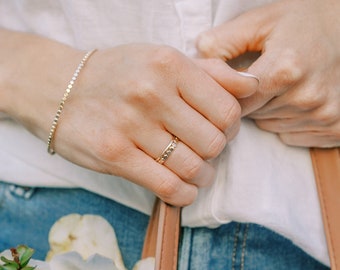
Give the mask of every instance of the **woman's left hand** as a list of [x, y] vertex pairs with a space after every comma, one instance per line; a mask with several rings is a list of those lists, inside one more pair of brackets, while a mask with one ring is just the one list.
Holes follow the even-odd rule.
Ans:
[[248, 51], [257, 51], [263, 54], [249, 67], [248, 72], [258, 76], [260, 83], [257, 92], [249, 97], [239, 99], [242, 107], [243, 114], [254, 119], [259, 127], [270, 132], [278, 133], [283, 142], [290, 145], [312, 147], [327, 147], [340, 146], [340, 0], [282, 0], [247, 12], [234, 19], [200, 35], [197, 46], [202, 56], [207, 57], [221, 58], [225, 60], [233, 59]]

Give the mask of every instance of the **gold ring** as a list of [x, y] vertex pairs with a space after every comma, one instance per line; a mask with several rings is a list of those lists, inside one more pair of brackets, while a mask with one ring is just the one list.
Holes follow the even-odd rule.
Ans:
[[162, 153], [156, 160], [158, 163], [162, 164], [169, 158], [170, 154], [174, 151], [178, 144], [179, 140], [175, 135], [173, 138], [165, 149]]

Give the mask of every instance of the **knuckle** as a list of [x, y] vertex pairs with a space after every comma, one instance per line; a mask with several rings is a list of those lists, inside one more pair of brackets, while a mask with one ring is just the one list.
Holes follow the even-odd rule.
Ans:
[[207, 149], [205, 156], [203, 156], [204, 159], [208, 159], [217, 157], [222, 151], [224, 148], [226, 144], [226, 138], [223, 133], [219, 132], [216, 132], [216, 133], [212, 135], [212, 138], [209, 143]]
[[150, 60], [151, 66], [155, 68], [157, 71], [166, 72], [172, 71], [172, 70], [176, 65], [181, 57], [181, 54], [175, 49], [169, 46], [162, 46], [155, 49], [155, 50], [152, 55]]
[[323, 123], [325, 125], [329, 125], [335, 123], [339, 120], [339, 112], [332, 106], [325, 106], [316, 111], [315, 120], [319, 122], [319, 123]]
[[217, 43], [217, 39], [215, 34], [211, 31], [208, 31], [201, 33], [198, 37], [196, 41], [196, 46], [201, 55], [208, 57], [209, 56], [215, 55], [214, 54], [216, 51]]
[[292, 99], [291, 104], [296, 107], [300, 108], [302, 110], [306, 111], [310, 110], [315, 109], [323, 105], [326, 99], [326, 97], [323, 92], [315, 88], [310, 88], [306, 91], [300, 91], [296, 97]]
[[202, 167], [203, 163], [203, 161], [199, 158], [191, 154], [185, 158], [184, 159], [183, 164], [183, 168], [186, 179], [194, 179], [199, 173]]
[[139, 85], [139, 86], [134, 93], [130, 96], [130, 100], [135, 104], [140, 104], [138, 105], [147, 104], [157, 104], [161, 101], [161, 97], [159, 92], [155, 90], [155, 89], [152, 84], [148, 83], [146, 83]]
[[277, 67], [274, 70], [275, 78], [277, 78], [277, 83], [282, 85], [291, 85], [295, 83], [300, 80], [303, 76], [304, 72], [302, 66], [299, 61], [298, 59], [299, 59], [298, 53], [292, 50], [286, 50], [284, 51], [280, 57], [280, 64], [275, 66]]
[[240, 104], [236, 101], [231, 102], [233, 103], [228, 102], [227, 104], [222, 105], [222, 108], [220, 113], [219, 113], [221, 121], [218, 125], [219, 128], [223, 131], [225, 131], [230, 127], [234, 125], [234, 123], [238, 122], [241, 117], [241, 108]]
[[157, 88], [152, 81], [148, 80], [141, 80], [137, 82], [130, 88], [134, 90], [129, 92], [125, 94], [126, 101], [130, 104], [134, 105], [134, 107], [144, 107], [149, 109], [154, 107], [155, 104], [157, 104], [161, 103], [162, 99], [160, 91]]
[[225, 134], [227, 141], [228, 142], [235, 138], [236, 136], [239, 132], [241, 124], [241, 120], [240, 118], [237, 122], [226, 130], [225, 129]]
[[199, 34], [196, 41], [196, 46], [198, 50], [202, 53], [210, 52], [211, 48], [213, 48], [214, 42], [214, 36], [212, 35], [208, 32], [204, 32], [200, 34]]

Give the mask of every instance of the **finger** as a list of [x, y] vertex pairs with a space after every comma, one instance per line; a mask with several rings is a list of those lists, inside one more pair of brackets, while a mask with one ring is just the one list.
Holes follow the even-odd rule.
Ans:
[[233, 69], [227, 65], [224, 61], [217, 59], [196, 59], [195, 62], [202, 68], [225, 89], [230, 93], [237, 98], [244, 98], [253, 94], [256, 92], [259, 82], [258, 78], [251, 74], [244, 72], [238, 72]]
[[[266, 47], [266, 52], [261, 55], [247, 70], [250, 74], [254, 74], [259, 80], [258, 91], [253, 95], [243, 99], [238, 99], [242, 108], [242, 115], [244, 116], [260, 109], [261, 108], [263, 113], [264, 111], [279, 108], [284, 103], [280, 96], [284, 94], [288, 96], [283, 97], [288, 100], [288, 98], [293, 99], [289, 95], [295, 95], [301, 91], [296, 90], [294, 94], [292, 89], [298, 89], [304, 78], [305, 74], [303, 70], [298, 68], [295, 64], [296, 60], [296, 56], [290, 52], [272, 47], [271, 45]], [[299, 94], [301, 101], [307, 99]]]
[[336, 102], [334, 105], [330, 104], [329, 106], [323, 106], [315, 110], [311, 110], [303, 112], [292, 113], [292, 117], [282, 117], [282, 114], [279, 118], [256, 119], [256, 124], [262, 129], [269, 131], [278, 133], [291, 132], [301, 132], [318, 131], [326, 129], [333, 130], [330, 128], [338, 123], [339, 116], [339, 112], [338, 107]]
[[[125, 133], [121, 133], [110, 130], [106, 136], [96, 136], [94, 147], [82, 147], [76, 148], [76, 151], [72, 151], [71, 158], [76, 156], [81, 157], [81, 162], [78, 164], [105, 174], [109, 174], [122, 177], [132, 182], [149, 190], [162, 199], [170, 204], [178, 206], [184, 206], [192, 203], [195, 199], [197, 195], [198, 189], [196, 185], [185, 182], [173, 172], [163, 165], [159, 164], [155, 160], [140, 149], [138, 149], [131, 139], [127, 137]], [[68, 147], [63, 145], [61, 147]]]
[[301, 111], [303, 110], [299, 110], [294, 106], [292, 106], [289, 104], [285, 105], [282, 105], [282, 107], [274, 108], [276, 109], [272, 109], [262, 108], [265, 110], [259, 109], [249, 115], [247, 117], [257, 120], [278, 119], [282, 119], [299, 117], [301, 113], [307, 113], [312, 110], [307, 110]]
[[[158, 163], [151, 157], [140, 150], [135, 148], [129, 152], [128, 156], [129, 158], [126, 163], [122, 165], [122, 176], [151, 191], [157, 196], [169, 204], [179, 206], [183, 206], [191, 204], [196, 198], [198, 190], [197, 186], [184, 182], [173, 172], [164, 166]], [[125, 169], [129, 167], [129, 171]]]
[[[277, 97], [268, 102], [268, 103], [261, 108], [252, 113], [248, 115], [248, 117], [256, 120], [260, 120], [281, 119], [285, 119], [294, 118], [296, 119], [300, 117], [304, 114], [308, 114], [314, 109], [310, 109], [299, 107], [301, 108], [294, 106], [296, 105], [292, 104], [292, 100], [288, 100], [288, 102], [284, 104], [282, 101], [281, 97]], [[280, 101], [276, 100], [280, 99]]]
[[[187, 146], [179, 140], [174, 144], [172, 152], [168, 154], [168, 157], [163, 164], [177, 175], [183, 180], [191, 184], [194, 184], [200, 187], [209, 185], [213, 181], [215, 174], [215, 170], [209, 163], [205, 161]], [[174, 137], [165, 130], [158, 129], [154, 129], [142, 134], [135, 138], [137, 146], [149, 155], [155, 159], [161, 156], [164, 151], [168, 149], [169, 143], [174, 141]]]
[[[292, 85], [289, 89], [280, 96], [275, 97], [262, 107], [249, 115], [254, 119], [281, 118], [290, 118], [299, 117], [304, 114], [311, 116], [311, 112], [319, 110], [321, 112], [323, 107], [325, 108], [329, 107], [329, 105], [334, 103], [332, 99], [329, 96], [329, 92], [321, 87], [317, 86], [317, 83], [308, 79], [308, 84], [305, 79], [297, 84]], [[339, 111], [335, 110], [334, 115]]]
[[261, 120], [257, 120], [255, 121], [257, 126], [262, 129], [271, 132], [276, 133], [297, 132], [307, 132], [311, 130], [315, 129], [318, 127], [312, 125], [311, 121], [309, 119], [293, 118], [273, 118], [271, 119]]
[[308, 147], [319, 147], [323, 148], [338, 147], [340, 146], [339, 139], [334, 136], [330, 136], [328, 132], [312, 131], [308, 132], [285, 133], [279, 134], [280, 138], [285, 144], [293, 146]]
[[[200, 125], [202, 124], [207, 127], [209, 123], [202, 123], [204, 118], [221, 131], [229, 133], [239, 121], [241, 112], [239, 103], [236, 99], [216, 82], [205, 72], [193, 64], [194, 66], [193, 72], [186, 72], [185, 77], [180, 77], [178, 84], [178, 89], [180, 97], [184, 100], [186, 104], [195, 109], [202, 117], [198, 118], [194, 114], [194, 110], [188, 110], [188, 108], [179, 102], [170, 104], [174, 113], [177, 111], [177, 117], [173, 122], [170, 118], [168, 122], [169, 125], [168, 130], [174, 134], [178, 135], [185, 143], [189, 145], [185, 138], [188, 136], [195, 137], [194, 130], [204, 130]], [[193, 128], [188, 134], [178, 134], [175, 129], [177, 124], [182, 124], [183, 122]], [[219, 140], [215, 130], [215, 132], [211, 133], [211, 127], [205, 131], [209, 138], [214, 137]], [[201, 149], [207, 147], [206, 143], [200, 147], [197, 145], [197, 149]], [[182, 127], [184, 131], [190, 130], [183, 125]], [[168, 117], [173, 114], [167, 114]], [[188, 84], [188, 81], [193, 83]], [[180, 73], [184, 75], [184, 72]]]
[[199, 52], [202, 56], [207, 57], [220, 58], [224, 60], [227, 60], [235, 58], [243, 54], [248, 51], [262, 51], [263, 44], [270, 31], [273, 26], [272, 22], [274, 22], [273, 18], [276, 18], [276, 12], [264, 11], [263, 7], [244, 13], [236, 18], [199, 35], [196, 45]]
[[[163, 112], [159, 112], [163, 121], [164, 129], [178, 137], [185, 144], [201, 157], [206, 160], [218, 156], [224, 148], [226, 144], [226, 135], [217, 127], [209, 121], [202, 115], [187, 104], [181, 99], [179, 98], [173, 101], [172, 100], [170, 107]], [[239, 118], [232, 116], [233, 120], [228, 121], [229, 126], [225, 129], [231, 129], [235, 125]]]
[[215, 169], [206, 161], [205, 161], [196, 154], [182, 142], [179, 142], [176, 151], [165, 161], [164, 165], [169, 168], [177, 174], [183, 180], [191, 184], [193, 184], [199, 187], [209, 186], [213, 181], [215, 177]]

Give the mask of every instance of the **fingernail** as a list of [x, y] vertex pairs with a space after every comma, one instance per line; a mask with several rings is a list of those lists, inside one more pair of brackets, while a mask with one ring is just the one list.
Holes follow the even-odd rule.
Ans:
[[259, 78], [256, 76], [250, 73], [246, 72], [238, 72], [239, 75], [240, 73], [240, 75], [245, 77], [252, 78], [256, 79], [258, 83], [260, 82]]

